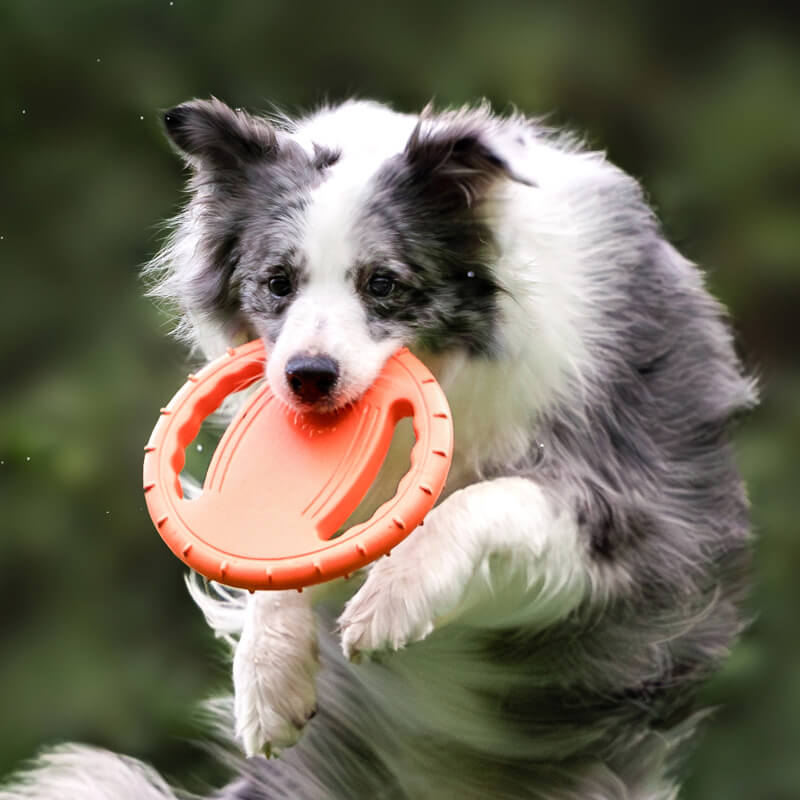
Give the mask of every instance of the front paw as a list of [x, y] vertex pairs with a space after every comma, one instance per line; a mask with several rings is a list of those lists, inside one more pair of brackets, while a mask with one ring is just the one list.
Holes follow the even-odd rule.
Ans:
[[252, 600], [244, 630], [237, 646], [233, 663], [235, 733], [248, 757], [256, 754], [275, 755], [299, 741], [306, 725], [316, 712], [316, 692], [315, 679], [318, 668], [318, 655], [311, 608], [297, 596], [263, 593]]
[[[302, 694], [296, 708], [287, 714], [285, 710], [279, 712], [273, 709], [271, 701], [260, 696], [254, 681], [244, 681], [235, 689], [234, 708], [236, 727], [235, 731], [245, 753], [249, 757], [260, 754], [270, 757], [277, 757], [286, 749], [296, 744], [300, 739], [309, 720], [314, 716], [316, 709], [316, 696], [314, 691], [307, 691]], [[297, 686], [289, 690], [297, 693]]]
[[486, 582], [487, 573], [486, 548], [474, 531], [474, 515], [463, 507], [466, 491], [455, 493], [429, 514], [424, 525], [417, 528], [393, 550], [390, 557], [383, 557], [374, 563], [364, 584], [348, 603], [339, 619], [342, 648], [348, 659], [358, 661], [363, 654], [370, 656], [381, 651], [395, 651], [425, 638], [436, 628], [459, 617], [473, 598], [471, 589]]
[[433, 609], [430, 598], [426, 597], [419, 576], [405, 570], [392, 568], [392, 560], [384, 557], [373, 566], [365, 583], [346, 605], [338, 621], [343, 652], [348, 659], [358, 662], [364, 654], [369, 657], [382, 651], [396, 651], [410, 643], [424, 639], [434, 628]]

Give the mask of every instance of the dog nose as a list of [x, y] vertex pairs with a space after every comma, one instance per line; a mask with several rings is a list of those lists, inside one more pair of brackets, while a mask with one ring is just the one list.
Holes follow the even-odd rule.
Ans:
[[314, 403], [330, 394], [339, 376], [339, 370], [337, 362], [328, 356], [317, 356], [299, 355], [289, 359], [286, 366], [286, 375], [289, 386], [294, 395], [303, 403]]

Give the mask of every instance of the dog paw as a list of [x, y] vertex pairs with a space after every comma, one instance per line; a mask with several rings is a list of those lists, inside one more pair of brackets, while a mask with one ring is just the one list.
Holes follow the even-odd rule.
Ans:
[[267, 704], [260, 702], [258, 698], [251, 697], [247, 691], [237, 693], [234, 706], [236, 723], [236, 735], [240, 742], [245, 753], [249, 757], [260, 754], [270, 757], [278, 757], [286, 749], [296, 744], [302, 736], [306, 725], [316, 712], [316, 707], [309, 702], [296, 717], [289, 719], [276, 712]]
[[434, 630], [433, 607], [412, 576], [395, 574], [385, 558], [374, 565], [366, 582], [347, 604], [338, 622], [343, 652], [348, 659], [357, 663], [364, 656], [371, 657], [383, 651], [397, 651], [410, 643], [420, 641]]
[[364, 656], [372, 657], [381, 652], [396, 651], [426, 638], [436, 629], [460, 617], [471, 602], [474, 586], [486, 583], [488, 563], [484, 555], [488, 552], [477, 535], [467, 535], [474, 515], [464, 504], [467, 494], [464, 490], [455, 493], [428, 514], [424, 525], [417, 528], [393, 550], [390, 557], [383, 557], [374, 563], [365, 582], [346, 605], [339, 619], [342, 650], [351, 661], [358, 661]]
[[235, 731], [247, 756], [261, 753], [272, 757], [298, 742], [306, 725], [316, 712], [316, 692], [315, 679], [318, 668], [318, 654], [311, 610], [307, 603], [287, 593], [283, 597], [276, 594], [266, 597], [257, 595], [248, 609], [248, 617], [234, 656], [233, 667]]

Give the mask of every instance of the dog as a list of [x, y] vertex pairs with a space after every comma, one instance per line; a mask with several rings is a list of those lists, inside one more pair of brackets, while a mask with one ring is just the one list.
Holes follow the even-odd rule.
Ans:
[[[751, 545], [748, 504], [730, 446], [731, 423], [756, 402], [756, 386], [737, 358], [723, 308], [706, 291], [700, 271], [669, 245], [637, 182], [576, 139], [517, 113], [497, 116], [487, 104], [407, 115], [373, 102], [347, 101], [296, 120], [255, 116], [211, 98], [178, 105], [164, 115], [167, 135], [190, 169], [190, 200], [173, 225], [168, 242], [147, 270], [156, 295], [178, 306], [180, 334], [208, 359], [232, 345], [260, 336], [269, 352], [267, 378], [280, 401], [300, 411], [334, 412], [361, 396], [396, 349], [407, 346], [430, 367], [448, 396], [455, 430], [454, 462], [444, 492], [422, 526], [360, 576], [303, 592], [239, 592], [190, 580], [190, 591], [212, 628], [232, 645], [234, 699], [217, 705], [218, 726], [235, 734], [226, 756], [239, 776], [215, 796], [221, 800], [373, 798], [474, 798], [570, 800], [671, 800], [677, 796], [682, 747], [706, 713], [695, 704], [697, 690], [722, 662], [740, 630]], [[174, 792], [149, 768], [110, 753], [70, 746], [45, 755], [37, 767], [0, 792], [0, 799], [47, 798], [167, 800]], [[388, 497], [407, 466], [409, 432], [399, 434], [364, 513]]]

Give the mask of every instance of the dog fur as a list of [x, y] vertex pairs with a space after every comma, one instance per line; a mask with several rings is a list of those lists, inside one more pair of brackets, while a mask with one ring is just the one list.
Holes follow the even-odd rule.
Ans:
[[[190, 591], [212, 628], [233, 647], [234, 700], [215, 706], [219, 729], [232, 731], [246, 755], [281, 753], [277, 761], [226, 753], [239, 778], [215, 796], [227, 800], [367, 798], [535, 798], [551, 800], [668, 800], [677, 797], [679, 754], [703, 713], [695, 704], [696, 690], [724, 659], [742, 624], [740, 613], [750, 549], [748, 506], [729, 442], [731, 420], [755, 404], [755, 384], [741, 370], [722, 308], [706, 292], [700, 272], [666, 242], [637, 182], [570, 137], [517, 114], [498, 117], [486, 106], [403, 115], [377, 103], [350, 101], [296, 120], [256, 117], [212, 99], [179, 105], [165, 116], [168, 135], [191, 169], [190, 199], [149, 271], [157, 294], [178, 306], [181, 335], [209, 359], [231, 344], [260, 335], [270, 354], [267, 376], [280, 399], [299, 408], [333, 411], [360, 396], [395, 349], [406, 345], [429, 365], [449, 397], [455, 428], [454, 462], [445, 491], [423, 526], [360, 577], [305, 592], [244, 593], [189, 580]], [[62, 748], [0, 792], [0, 798], [173, 798], [161, 778], [127, 759], [88, 749]], [[307, 400], [292, 387], [290, 362], [300, 356], [335, 364], [335, 381], [323, 397]], [[394, 448], [363, 513], [390, 495], [407, 466], [407, 440]]]

